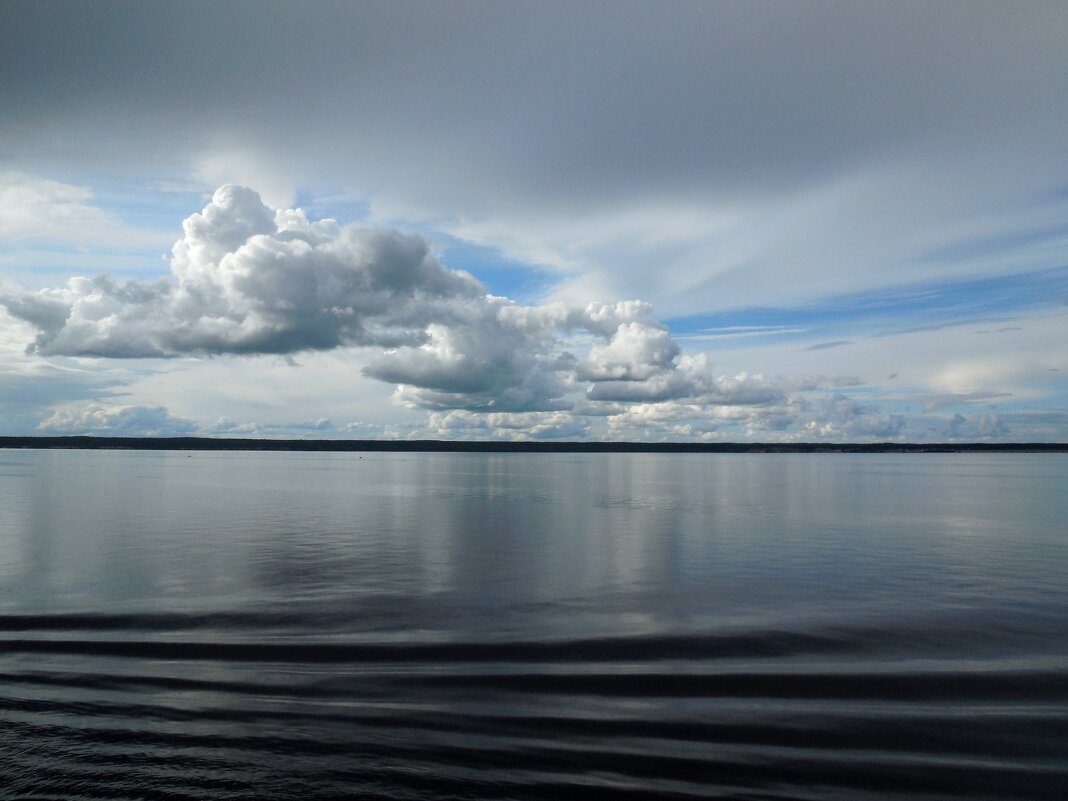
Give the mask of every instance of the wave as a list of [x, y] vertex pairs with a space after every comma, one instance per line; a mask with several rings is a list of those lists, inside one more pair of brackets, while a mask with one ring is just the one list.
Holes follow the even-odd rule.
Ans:
[[[901, 654], [902, 642], [924, 643], [909, 629], [846, 628], [488, 642], [308, 641], [300, 615], [0, 615], [0, 756], [5, 775], [4, 798], [319, 799], [649, 799], [733, 798], [738, 799], [1061, 799], [1068, 779], [1062, 744], [1068, 740], [1068, 661], [1056, 653], [980, 659], [964, 652], [933, 659], [923, 647]], [[171, 639], [180, 631], [202, 631], [200, 638]], [[277, 632], [297, 622], [287, 642]]]

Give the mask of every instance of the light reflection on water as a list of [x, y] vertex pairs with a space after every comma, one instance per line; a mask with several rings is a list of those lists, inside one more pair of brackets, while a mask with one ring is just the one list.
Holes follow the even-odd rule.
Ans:
[[19, 739], [0, 738], [0, 756], [15, 761], [20, 792], [70, 795], [77, 786], [112, 794], [165, 774], [176, 797], [453, 797], [550, 798], [582, 793], [776, 798], [1056, 797], [1068, 774], [1060, 743], [1068, 731], [1067, 456], [1051, 454], [367, 454], [67, 451], [4, 451], [0, 457], [0, 718]]

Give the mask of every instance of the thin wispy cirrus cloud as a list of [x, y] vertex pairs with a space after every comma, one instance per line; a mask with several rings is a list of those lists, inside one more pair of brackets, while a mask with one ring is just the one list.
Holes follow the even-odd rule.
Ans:
[[46, 434], [677, 440], [1065, 440], [1068, 430], [1068, 168], [1062, 144], [1068, 113], [1068, 13], [1062, 4], [626, 3], [344, 3], [161, 6], [14, 2], [0, 47], [0, 431]]

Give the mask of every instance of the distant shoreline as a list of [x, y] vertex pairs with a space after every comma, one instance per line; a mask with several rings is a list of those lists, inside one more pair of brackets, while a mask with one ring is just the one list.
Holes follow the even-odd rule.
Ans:
[[184, 437], [105, 437], [83, 436], [27, 437], [0, 437], [0, 449], [66, 449], [242, 451], [357, 452], [498, 452], [547, 453], [953, 453], [976, 452], [1068, 452], [1068, 443], [750, 443], [739, 442], [707, 443], [584, 442], [404, 440], [299, 440]]

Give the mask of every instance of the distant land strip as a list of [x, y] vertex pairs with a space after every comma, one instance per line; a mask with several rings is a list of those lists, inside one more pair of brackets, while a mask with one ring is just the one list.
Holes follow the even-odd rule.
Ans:
[[711, 443], [582, 441], [578, 442], [410, 440], [337, 440], [176, 437], [119, 437], [99, 436], [13, 437], [0, 437], [0, 448], [31, 449], [104, 449], [127, 450], [364, 452], [496, 452], [573, 453], [952, 453], [975, 452], [1068, 452], [1068, 443], [763, 443], [725, 442]]

